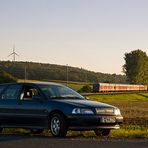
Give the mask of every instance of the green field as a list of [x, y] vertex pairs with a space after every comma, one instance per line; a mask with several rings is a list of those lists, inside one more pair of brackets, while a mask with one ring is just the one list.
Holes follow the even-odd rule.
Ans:
[[[68, 84], [66, 81], [62, 81], [58, 80], [60, 81], [56, 80], [55, 81], [54, 80], [50, 81], [50, 82], [62, 84], [67, 86], [75, 90], [76, 91], [80, 90], [84, 85], [87, 85], [87, 83], [83, 82], [73, 82], [69, 81]], [[25, 82], [46, 82], [48, 81], [44, 81], [32, 80], [27, 80]], [[23, 79], [19, 79], [18, 82], [23, 82], [25, 81]]]

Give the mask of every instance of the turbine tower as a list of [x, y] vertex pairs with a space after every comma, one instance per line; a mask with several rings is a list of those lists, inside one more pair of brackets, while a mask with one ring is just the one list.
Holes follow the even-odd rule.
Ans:
[[13, 60], [15, 63], [16, 57], [16, 56], [20, 56], [15, 52], [15, 43], [13, 46], [13, 52], [9, 55], [8, 56], [8, 57], [13, 55]]

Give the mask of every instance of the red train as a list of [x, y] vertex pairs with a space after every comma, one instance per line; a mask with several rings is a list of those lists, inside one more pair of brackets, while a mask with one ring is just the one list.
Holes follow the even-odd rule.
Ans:
[[147, 91], [147, 85], [139, 85], [125, 84], [120, 84], [106, 83], [95, 83], [97, 84], [93, 84], [93, 92], [110, 92], [114, 91], [112, 92], [125, 91]]

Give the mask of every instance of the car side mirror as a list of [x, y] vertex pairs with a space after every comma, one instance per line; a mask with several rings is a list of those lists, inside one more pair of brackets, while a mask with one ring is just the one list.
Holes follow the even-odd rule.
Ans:
[[87, 100], [90, 100], [89, 97], [85, 96], [86, 101]]

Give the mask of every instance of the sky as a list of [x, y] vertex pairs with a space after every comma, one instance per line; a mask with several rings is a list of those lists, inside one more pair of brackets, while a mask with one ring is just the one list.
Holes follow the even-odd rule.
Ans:
[[13, 46], [15, 43], [15, 49], [19, 56], [15, 58], [18, 61], [28, 61], [63, 65], [67, 65], [86, 69], [88, 70], [97, 72], [122, 74], [122, 67], [125, 63], [124, 58], [124, 54], [132, 51], [133, 50], [140, 49], [148, 54], [148, 0], [0, 0], [0, 60], [12, 60], [12, 57], [7, 57], [12, 51]]

